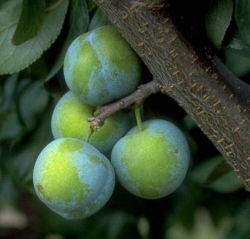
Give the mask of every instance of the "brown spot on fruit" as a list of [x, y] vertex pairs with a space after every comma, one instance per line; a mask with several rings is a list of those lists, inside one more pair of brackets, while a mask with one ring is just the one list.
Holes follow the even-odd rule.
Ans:
[[37, 188], [40, 193], [43, 193], [43, 186], [40, 184], [39, 185], [38, 183]]

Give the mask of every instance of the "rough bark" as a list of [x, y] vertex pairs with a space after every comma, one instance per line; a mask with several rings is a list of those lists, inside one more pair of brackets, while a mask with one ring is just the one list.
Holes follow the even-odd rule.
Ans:
[[219, 58], [204, 46], [202, 51], [197, 51], [183, 35], [180, 30], [171, 17], [164, 15], [158, 10], [158, 6], [150, 3], [151, 1], [143, 0], [139, 1], [127, 0], [94, 0], [105, 13], [138, 54], [145, 63], [153, 75], [155, 80], [162, 85], [162, 93], [166, 94], [175, 99], [196, 122], [201, 129], [207, 136], [221, 153], [243, 181], [247, 190], [250, 190], [250, 87], [231, 73], [221, 62]]

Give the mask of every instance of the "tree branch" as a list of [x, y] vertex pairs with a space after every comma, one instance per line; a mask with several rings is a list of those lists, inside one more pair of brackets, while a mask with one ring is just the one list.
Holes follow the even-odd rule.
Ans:
[[127, 40], [145, 63], [153, 75], [155, 80], [162, 86], [162, 91], [176, 100], [196, 122], [201, 129], [209, 138], [242, 180], [248, 190], [250, 190], [250, 87], [231, 73], [221, 62], [215, 54], [204, 46], [202, 51], [197, 51], [195, 47], [185, 38], [181, 31], [172, 18], [170, 12], [167, 17], [158, 11], [156, 6], [151, 3], [153, 1], [145, 0], [136, 1], [130, 0], [94, 0], [106, 14], [110, 20]]

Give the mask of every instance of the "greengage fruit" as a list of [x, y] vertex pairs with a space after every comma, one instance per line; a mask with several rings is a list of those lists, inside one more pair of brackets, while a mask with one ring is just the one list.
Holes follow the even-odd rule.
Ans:
[[97, 28], [78, 37], [72, 42], [66, 54], [64, 62], [64, 74], [66, 83], [71, 91], [77, 94], [84, 103], [94, 106], [100, 106], [116, 99], [119, 99], [135, 90], [140, 80], [141, 74], [141, 63], [139, 58], [127, 42], [113, 26], [108, 25]]
[[[78, 97], [73, 93], [69, 91], [60, 99], [54, 109], [52, 116], [51, 125], [52, 133], [55, 139], [60, 138], [66, 137], [70, 137], [85, 140], [87, 136], [90, 131], [90, 123], [88, 122], [88, 118], [92, 117], [96, 107], [91, 106], [80, 101]], [[99, 131], [92, 134], [88, 142], [98, 149], [99, 151], [107, 156], [110, 155], [112, 149], [116, 142], [127, 133], [127, 132], [132, 126], [132, 121], [129, 115], [122, 111], [120, 111], [105, 120], [105, 124], [101, 127]]]
[[187, 141], [180, 129], [173, 124], [167, 121], [159, 119], [152, 120], [149, 120], [142, 123], [142, 131], [137, 126], [133, 127], [128, 133], [115, 144], [111, 154], [111, 162], [114, 168], [119, 181], [123, 187], [136, 196], [148, 199], [156, 199], [161, 198], [175, 191], [182, 183], [187, 172], [190, 158], [189, 146]]
[[109, 160], [95, 148], [91, 145], [82, 140], [70, 138], [61, 138], [53, 141], [46, 146], [39, 155], [35, 164], [33, 174], [33, 181], [35, 190], [39, 198], [51, 209], [66, 219], [83, 219], [93, 214], [102, 208], [109, 199], [113, 191], [115, 183], [115, 177], [113, 168]]

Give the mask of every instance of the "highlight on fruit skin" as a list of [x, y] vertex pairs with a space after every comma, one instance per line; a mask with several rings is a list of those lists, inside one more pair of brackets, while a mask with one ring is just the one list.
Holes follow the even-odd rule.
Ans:
[[116, 29], [113, 25], [107, 25], [95, 29], [89, 32], [85, 33], [78, 37], [73, 41], [68, 49], [65, 57], [63, 69], [66, 83], [70, 89], [85, 103], [94, 106], [100, 106], [115, 100], [119, 99], [135, 90], [140, 80], [142, 68], [141, 65], [141, 60], [127, 42]]
[[148, 199], [156, 199], [164, 197], [176, 190], [182, 183], [186, 175], [190, 159], [190, 154], [188, 142], [181, 131], [173, 124], [167, 121], [159, 119], [152, 120], [149, 120], [142, 123], [142, 131], [136, 126], [129, 131], [126, 135], [117, 142], [112, 151], [111, 156], [111, 162], [115, 170], [116, 176], [123, 187], [136, 196]]
[[33, 174], [33, 182], [35, 190], [40, 200], [52, 210], [67, 219], [83, 219], [95, 213], [103, 207], [112, 195], [115, 184], [115, 176], [113, 168], [110, 162], [107, 158], [91, 145], [79, 139], [65, 138], [61, 138], [53, 141], [46, 146], [39, 155], [35, 164]]
[[[92, 117], [94, 112], [96, 111], [96, 107], [91, 106], [82, 102], [72, 91], [66, 92], [57, 103], [55, 107], [52, 115], [51, 124], [52, 133], [55, 139], [59, 138], [68, 137], [80, 139], [85, 140], [90, 131], [90, 123], [88, 122], [88, 118]], [[130, 116], [126, 112], [120, 111], [105, 120], [105, 124], [101, 127], [99, 131], [92, 134], [88, 142], [99, 150], [99, 151], [107, 156], [110, 156], [111, 151], [116, 142], [127, 133], [127, 132], [132, 126], [132, 121]]]

